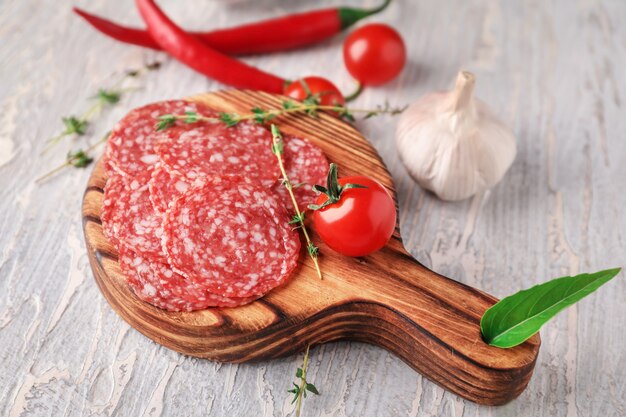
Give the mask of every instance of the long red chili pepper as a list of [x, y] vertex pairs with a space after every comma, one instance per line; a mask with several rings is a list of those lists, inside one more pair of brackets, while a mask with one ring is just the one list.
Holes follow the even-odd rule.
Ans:
[[[251, 54], [273, 52], [297, 48], [320, 42], [338, 33], [362, 19], [379, 12], [386, 8], [392, 0], [385, 0], [381, 6], [371, 9], [348, 8], [344, 7], [324, 9], [285, 16], [230, 28], [216, 30], [209, 32], [190, 32], [200, 40], [215, 49], [227, 54]], [[146, 30], [139, 29], [123, 26], [75, 7], [73, 10], [100, 32], [119, 41], [155, 49], [161, 49]]]
[[259, 70], [224, 54], [206, 45], [192, 35], [185, 32], [166, 16], [153, 0], [136, 0], [136, 4], [151, 36], [161, 48], [180, 61], [199, 72], [211, 78], [234, 87], [260, 90], [272, 93], [282, 93], [285, 80], [268, 73]]
[[[106, 35], [121, 42], [159, 50], [161, 49], [146, 30], [133, 28], [120, 25], [111, 21], [89, 13], [77, 7], [73, 7], [73, 11], [83, 18], [97, 30]], [[197, 36], [197, 33], [192, 33]]]

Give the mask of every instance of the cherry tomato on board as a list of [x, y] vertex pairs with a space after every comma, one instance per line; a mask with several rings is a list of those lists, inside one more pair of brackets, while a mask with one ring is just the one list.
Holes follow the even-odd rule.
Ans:
[[403, 39], [395, 29], [385, 24], [369, 24], [361, 27], [352, 32], [346, 39], [343, 46], [344, 61], [348, 71], [356, 80], [365, 85], [378, 85], [383, 84], [395, 78], [402, 70], [406, 62], [406, 49]]
[[321, 77], [312, 76], [310, 77], [305, 77], [301, 79], [293, 81], [289, 85], [285, 87], [284, 94], [294, 99], [301, 101], [306, 99], [309, 94], [314, 95], [319, 94], [320, 104], [325, 105], [345, 105], [345, 101], [343, 96], [337, 87], [333, 83], [326, 79]]
[[[344, 255], [357, 257], [367, 255], [380, 249], [386, 244], [392, 235], [396, 224], [396, 208], [393, 199], [384, 187], [376, 181], [366, 176], [351, 176], [342, 178], [337, 181], [339, 194], [338, 201], [326, 204], [333, 192], [323, 194], [327, 188], [316, 186], [323, 193], [318, 197], [317, 207], [309, 206], [314, 209], [313, 220], [315, 229], [320, 237], [330, 248]], [[357, 185], [367, 188], [349, 188], [348, 184]], [[333, 188], [329, 181], [328, 188]]]

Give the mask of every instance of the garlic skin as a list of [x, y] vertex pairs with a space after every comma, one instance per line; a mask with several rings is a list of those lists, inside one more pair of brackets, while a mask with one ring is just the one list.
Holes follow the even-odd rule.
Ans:
[[434, 92], [424, 96], [404, 111], [399, 121], [396, 132], [396, 142], [400, 158], [413, 179], [423, 187], [433, 192], [442, 200], [462, 200], [493, 187], [500, 181], [514, 160], [516, 153], [516, 140], [511, 130], [495, 116], [485, 103], [473, 97], [475, 78], [471, 72], [461, 71], [457, 76], [455, 88], [447, 92]]

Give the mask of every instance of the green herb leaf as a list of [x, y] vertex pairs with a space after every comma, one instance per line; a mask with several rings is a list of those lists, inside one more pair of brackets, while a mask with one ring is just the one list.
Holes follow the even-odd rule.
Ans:
[[317, 257], [319, 250], [320, 249], [313, 244], [314, 243], [309, 243], [307, 247], [308, 253], [309, 251], [310, 256], [314, 258]]
[[304, 220], [305, 216], [305, 213], [303, 212], [299, 214], [301, 215], [295, 214], [292, 219], [292, 220], [287, 223], [291, 225], [293, 224], [297, 224], [298, 226], [293, 229], [297, 229], [303, 227]]
[[198, 122], [199, 118], [198, 113], [191, 111], [186, 111], [185, 114], [186, 116], [184, 120], [186, 123], [190, 124]]
[[68, 152], [67, 156], [67, 160], [69, 164], [77, 168], [83, 168], [89, 166], [93, 162], [93, 158], [89, 156], [84, 150], [79, 150], [75, 152]]
[[291, 184], [291, 185], [293, 189], [298, 188], [304, 186], [308, 184], [307, 182], [302, 182], [295, 184]]
[[[279, 156], [283, 154], [284, 150], [284, 144], [282, 139], [282, 135], [278, 127], [274, 123], [271, 126], [271, 132], [273, 137], [272, 144], [272, 150], [273, 154]], [[287, 181], [283, 180], [283, 184], [288, 188], [292, 185]]]
[[[283, 151], [283, 145], [282, 141], [273, 141], [271, 149], [272, 149], [272, 153], [276, 155], [282, 155]], [[290, 188], [290, 183], [287, 181], [285, 181], [283, 179], [282, 183], [288, 188]]]
[[270, 112], [259, 107], [256, 107], [251, 109], [254, 121], [259, 124], [264, 124], [270, 121], [275, 118], [278, 114]]
[[266, 122], [266, 116], [267, 118], [266, 112], [262, 108], [256, 107], [251, 109], [252, 114], [253, 112], [255, 122], [259, 124], [262, 124]]
[[[340, 104], [336, 105], [334, 110], [339, 116], [340, 117], [351, 122], [357, 121], [353, 115], [349, 110], [349, 109], [344, 106]], [[368, 116], [364, 117], [368, 119]], [[368, 115], [372, 113], [371, 111]]]
[[96, 97], [101, 103], [106, 104], [115, 104], [119, 102], [121, 98], [121, 93], [118, 91], [102, 89], [99, 89], [96, 95]]
[[89, 124], [87, 120], [80, 119], [74, 116], [71, 116], [62, 118], [62, 121], [65, 127], [63, 134], [68, 135], [73, 134], [80, 135], [84, 135], [86, 131], [88, 124]]
[[226, 124], [229, 127], [235, 126], [239, 121], [238, 115], [234, 114], [231, 114], [223, 112], [219, 114], [219, 120]]
[[316, 387], [311, 383], [307, 383], [305, 388], [309, 391], [313, 393], [313, 394], [320, 395], [320, 394]]
[[480, 323], [484, 340], [490, 345], [503, 348], [508, 348], [516, 346], [522, 343], [539, 331], [544, 324], [562, 310], [580, 300], [594, 291], [617, 275], [621, 269], [617, 268], [597, 272], [592, 274], [582, 274], [572, 277], [561, 277], [519, 292], [503, 299], [487, 310], [483, 316]]
[[297, 103], [291, 100], [286, 100], [282, 102], [282, 107], [285, 111], [286, 110], [292, 109], [298, 107]]
[[176, 122], [176, 118], [174, 115], [170, 114], [165, 114], [158, 117], [158, 121], [155, 126], [156, 131], [159, 131], [164, 130], [170, 127], [174, 126], [175, 122]]
[[[293, 190], [296, 186], [292, 185], [290, 181], [290, 180], [283, 177], [283, 178], [280, 179], [280, 184], [284, 186], [287, 190]], [[280, 144], [279, 146], [275, 148], [273, 144], [272, 149], [273, 153], [277, 155], [280, 156], [282, 151], [280, 148]], [[276, 154], [276, 152], [280, 153]]]
[[298, 367], [296, 371], [296, 377], [300, 379], [300, 385], [293, 383], [295, 388], [293, 388], [287, 392], [294, 394], [294, 398], [292, 400], [292, 405], [295, 401], [296, 405], [295, 416], [298, 417], [301, 415], [301, 409], [303, 398], [307, 398], [307, 391], [319, 395], [317, 388], [312, 384], [307, 381], [306, 377], [307, 373], [307, 369], [309, 354], [309, 346], [307, 346], [305, 352], [302, 367]]
[[294, 387], [293, 389], [287, 391], [290, 393], [292, 393], [294, 394], [294, 398], [292, 399], [291, 404], [292, 404], [297, 400], [300, 395], [300, 387], [295, 383], [293, 383]]
[[409, 106], [397, 107], [391, 107], [389, 103], [385, 102], [384, 106], [377, 106], [376, 110], [368, 111], [364, 117], [364, 119], [368, 119], [382, 114], [396, 115], [402, 113]]
[[309, 90], [307, 97], [303, 101], [302, 99], [302, 104], [306, 106], [305, 111], [306, 114], [314, 118], [318, 117], [317, 107], [321, 105], [319, 96], [315, 95], [311, 95]]

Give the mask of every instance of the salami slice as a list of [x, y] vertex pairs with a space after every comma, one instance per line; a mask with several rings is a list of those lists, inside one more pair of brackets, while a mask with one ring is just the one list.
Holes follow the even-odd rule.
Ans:
[[[105, 155], [107, 173], [110, 175], [114, 172], [131, 177], [152, 169], [158, 160], [154, 147], [155, 138], [159, 135], [155, 128], [158, 117], [164, 114], [183, 114], [187, 111], [202, 112], [202, 113], [210, 111], [203, 105], [183, 100], [173, 100], [153, 103], [133, 110], [117, 123], [109, 138], [108, 145]], [[190, 126], [181, 121], [176, 124], [182, 128]]]
[[267, 129], [253, 122], [240, 123], [230, 128], [221, 123], [202, 122], [195, 124], [193, 129], [174, 131], [164, 131], [160, 137], [156, 146], [156, 152], [167, 170], [174, 174], [193, 180], [201, 177], [216, 175], [226, 176], [233, 175], [238, 176], [243, 175], [271, 187], [280, 174], [275, 157], [271, 151], [271, 135]]
[[164, 214], [172, 202], [187, 191], [190, 186], [189, 181], [180, 175], [169, 173], [159, 162], [152, 172], [149, 184], [149, 196], [155, 210], [158, 214]]
[[[329, 164], [322, 150], [308, 140], [289, 135], [284, 135], [284, 152], [283, 156], [286, 170], [290, 180], [293, 185], [298, 185], [294, 190], [294, 194], [301, 210], [304, 210], [310, 204], [315, 203], [318, 193], [312, 189], [313, 184], [326, 184], [326, 178], [329, 168]], [[287, 191], [282, 183], [279, 180], [274, 186], [274, 190], [281, 196], [285, 205], [289, 211], [293, 211], [293, 204]]]
[[284, 283], [296, 267], [300, 246], [299, 236], [288, 223], [290, 218], [277, 195], [269, 189], [252, 180], [232, 177], [208, 177], [205, 184], [198, 188], [192, 188], [174, 203], [168, 211], [163, 226], [163, 247], [174, 270], [211, 292], [228, 297], [240, 297], [259, 296]]
[[236, 298], [230, 298], [211, 293], [173, 271], [169, 265], [151, 260], [134, 252], [125, 245], [121, 245], [119, 258], [121, 269], [130, 287], [140, 299], [158, 307], [170, 311], [191, 311], [205, 309], [209, 307], [236, 307], [249, 303], [258, 297]]
[[103, 228], [107, 237], [112, 237], [112, 241], [117, 244], [122, 243], [140, 254], [159, 260], [165, 260], [165, 255], [161, 247], [162, 224], [163, 217], [154, 210], [149, 197], [148, 183], [151, 173], [146, 172], [135, 178], [126, 178], [119, 175], [112, 176], [107, 183], [102, 216]]
[[114, 174], [107, 179], [104, 192], [104, 198], [102, 206], [101, 219], [104, 234], [114, 246], [119, 247], [119, 234], [123, 221], [123, 217], [118, 214], [124, 211], [125, 207], [118, 203], [120, 197], [125, 191], [126, 183], [123, 177], [118, 174]]

